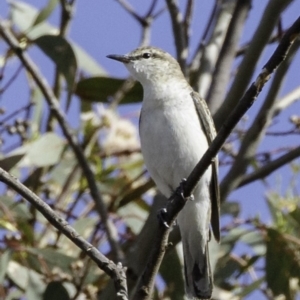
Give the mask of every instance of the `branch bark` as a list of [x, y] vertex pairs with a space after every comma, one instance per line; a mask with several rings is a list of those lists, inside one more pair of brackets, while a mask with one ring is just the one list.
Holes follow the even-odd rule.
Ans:
[[224, 116], [228, 116], [244, 93], [253, 75], [254, 70], [262, 52], [269, 40], [282, 12], [293, 0], [270, 0], [264, 11], [262, 19], [253, 37], [245, 56], [244, 56], [243, 60], [239, 66], [235, 79], [223, 103], [218, 111], [214, 116], [214, 119], [217, 130], [220, 128], [224, 120]]
[[167, 6], [168, 6], [168, 10], [170, 14], [173, 31], [175, 42], [177, 57], [177, 59], [179, 63], [184, 74], [185, 76], [187, 73], [187, 68], [186, 61], [188, 54], [188, 49], [187, 44], [184, 27], [183, 24], [183, 18], [178, 6], [176, 0], [166, 0]]
[[264, 166], [249, 174], [244, 175], [241, 179], [239, 185], [236, 187], [239, 188], [252, 182], [266, 177], [273, 172], [286, 164], [299, 157], [300, 157], [300, 146], [296, 148], [276, 159]]
[[212, 80], [206, 99], [212, 115], [214, 115], [220, 106], [226, 91], [230, 79], [231, 67], [235, 57], [236, 50], [238, 46], [240, 36], [250, 8], [251, 6], [251, 0], [239, 0], [236, 4], [231, 21], [230, 22], [227, 33], [218, 58], [212, 78]]
[[252, 124], [243, 138], [237, 157], [235, 159], [234, 163], [224, 178], [220, 186], [220, 189], [223, 200], [227, 197], [227, 195], [239, 185], [239, 183], [246, 171], [255, 154], [257, 148], [264, 136], [267, 128], [275, 115], [274, 107], [276, 103], [277, 96], [283, 83], [284, 78], [295, 55], [300, 46], [300, 42], [299, 40], [294, 43], [289, 52], [287, 58], [280, 66], [274, 77], [265, 100], [259, 112], [255, 118]]

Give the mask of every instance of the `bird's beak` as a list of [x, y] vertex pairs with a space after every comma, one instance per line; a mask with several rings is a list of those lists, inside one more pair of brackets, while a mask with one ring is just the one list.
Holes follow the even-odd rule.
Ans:
[[130, 58], [128, 56], [124, 55], [116, 55], [112, 54], [114, 55], [107, 55], [107, 59], [108, 58], [119, 61], [123, 63], [128, 63], [130, 62]]

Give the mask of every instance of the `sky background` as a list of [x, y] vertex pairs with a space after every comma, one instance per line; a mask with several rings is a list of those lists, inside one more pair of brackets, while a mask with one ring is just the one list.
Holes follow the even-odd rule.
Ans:
[[[116, 1], [106, 0], [78, 0], [69, 33], [70, 38], [85, 49], [107, 72], [111, 76], [124, 78], [128, 76], [127, 70], [120, 64], [106, 58], [107, 54], [124, 54], [129, 52], [139, 45], [141, 34], [140, 26]], [[233, 192], [227, 199], [237, 201], [241, 204], [241, 218], [248, 218], [260, 215], [265, 222], [270, 222], [270, 216], [264, 198], [266, 192], [275, 190], [284, 194], [287, 187], [292, 179], [289, 166], [285, 166], [275, 172], [264, 182], [259, 181]], [[151, 37], [151, 45], [160, 47], [174, 55], [175, 49], [172, 35], [169, 14], [165, 12], [153, 22]], [[191, 46], [191, 56], [197, 46], [211, 12], [214, 1], [208, 0], [195, 1], [195, 11], [192, 25]], [[14, 84], [15, 88], [11, 88], [0, 97], [0, 107], [5, 107], [8, 112], [22, 106], [22, 100], [26, 102], [28, 96], [20, 95], [20, 91], [26, 90], [27, 82], [24, 75], [20, 75]], [[242, 35], [241, 44], [245, 44], [250, 40], [267, 3], [263, 0], [254, 0]], [[32, 58], [49, 81], [53, 82], [53, 63], [36, 47], [32, 47], [29, 52]], [[291, 69], [280, 94], [282, 96], [299, 86], [300, 80], [299, 70], [300, 66], [300, 57], [299, 52], [293, 62]], [[285, 146], [299, 145], [299, 136], [284, 138], [269, 138], [259, 147], [263, 151]], [[280, 121], [272, 128], [273, 132], [279, 129], [284, 130], [292, 127], [287, 120], [291, 114], [300, 114], [300, 103], [298, 102], [285, 111], [280, 117]], [[284, 29], [290, 26], [300, 14], [300, 1], [298, 0], [287, 8], [283, 15], [282, 23]], [[140, 105], [127, 105], [120, 108], [120, 114], [125, 117], [134, 116], [133, 121], [137, 122]], [[145, 0], [127, 0], [142, 16], [148, 9], [151, 1]], [[254, 105], [247, 114], [250, 125], [264, 98], [267, 89], [266, 87]], [[78, 99], [74, 98], [69, 120], [73, 127], [77, 127], [79, 123], [76, 112], [78, 108]], [[260, 59], [256, 74], [257, 75], [274, 50], [276, 45], [268, 47]], [[0, 19], [6, 18], [8, 14], [8, 3], [4, 0], [0, 0]], [[44, 0], [26, 0], [25, 2], [41, 9], [48, 2]], [[57, 26], [59, 18], [59, 12], [57, 8], [48, 20], [52, 25]], [[7, 68], [7, 74], [16, 69], [14, 64], [18, 64], [18, 60], [14, 60]], [[7, 46], [0, 40], [0, 55]], [[164, 6], [164, 1], [158, 1], [157, 11]], [[224, 175], [226, 168], [220, 168], [221, 177]], [[179, 1], [180, 5], [184, 7], [185, 1]], [[247, 299], [259, 299], [252, 296]], [[298, 182], [298, 193], [300, 191]]]

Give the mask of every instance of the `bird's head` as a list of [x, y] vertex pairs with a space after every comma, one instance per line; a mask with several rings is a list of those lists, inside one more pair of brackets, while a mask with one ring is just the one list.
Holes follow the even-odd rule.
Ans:
[[184, 78], [183, 74], [177, 61], [168, 53], [158, 48], [152, 47], [141, 47], [143, 48], [138, 48], [131, 52], [125, 55], [108, 55], [107, 57], [124, 63], [124, 64], [131, 74], [136, 80], [140, 81], [142, 85], [155, 84], [158, 82], [165, 82], [170, 79], [176, 78], [177, 77]]

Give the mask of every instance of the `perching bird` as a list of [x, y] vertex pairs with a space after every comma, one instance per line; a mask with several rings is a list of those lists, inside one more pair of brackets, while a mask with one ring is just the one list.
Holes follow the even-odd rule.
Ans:
[[[188, 177], [205, 152], [215, 136], [215, 127], [206, 103], [191, 87], [185, 78], [178, 63], [171, 55], [160, 49], [152, 47], [143, 47], [135, 50], [126, 55], [111, 55], [107, 57], [123, 63], [135, 79], [143, 85], [143, 100], [139, 126], [142, 153], [148, 170], [158, 188], [166, 197], [170, 197], [183, 179]], [[220, 240], [219, 219], [219, 195], [217, 174], [218, 170], [217, 157], [203, 175], [194, 192], [194, 201], [188, 201], [177, 217], [182, 239], [184, 258], [184, 268], [187, 296], [201, 299], [211, 299], [213, 280], [209, 261], [208, 242], [210, 238], [210, 224], [216, 240]]]

